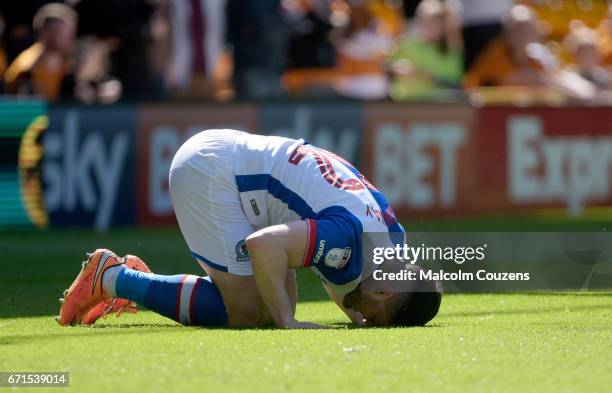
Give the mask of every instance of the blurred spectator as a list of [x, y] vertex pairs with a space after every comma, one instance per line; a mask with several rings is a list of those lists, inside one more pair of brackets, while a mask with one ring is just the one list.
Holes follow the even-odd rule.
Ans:
[[149, 0], [153, 8], [148, 27], [150, 40], [148, 44], [148, 57], [149, 67], [152, 78], [151, 83], [156, 94], [161, 97], [166, 94], [168, 86], [166, 82], [168, 73], [171, 55], [171, 33], [170, 10], [170, 0]]
[[547, 89], [565, 96], [581, 100], [590, 100], [594, 98], [596, 91], [594, 85], [576, 73], [560, 67], [559, 62], [547, 46], [542, 43], [543, 39], [539, 27], [537, 15], [532, 8], [522, 5], [517, 5], [512, 8], [505, 20], [503, 36], [489, 44], [485, 50], [476, 60], [464, 79], [464, 85], [468, 88], [480, 86], [509, 86], [529, 88], [527, 92], [532, 95]]
[[572, 57], [573, 64], [568, 67], [568, 69], [578, 74], [595, 85], [599, 89], [608, 89], [612, 88], [612, 73], [602, 65], [601, 58], [597, 48], [597, 35], [595, 31], [583, 25], [578, 25], [572, 29], [564, 41], [565, 46], [567, 51]]
[[404, 0], [403, 3], [403, 13], [406, 19], [408, 20], [412, 20], [416, 14], [416, 10], [421, 0]]
[[18, 94], [38, 94], [48, 100], [55, 100], [59, 97], [63, 78], [70, 71], [70, 64], [69, 57], [73, 48], [76, 23], [76, 15], [71, 8], [59, 3], [52, 3], [42, 7], [34, 16], [33, 27], [37, 37], [37, 42], [18, 56], [11, 64], [5, 74], [6, 89], [9, 93]]
[[405, 2], [404, 0], [367, 0], [366, 3], [368, 10], [373, 19], [375, 19], [380, 27], [378, 28], [385, 30], [385, 34], [395, 37], [400, 34], [405, 30], [406, 20], [403, 10]]
[[108, 74], [109, 64], [109, 55], [107, 46], [103, 42], [92, 36], [79, 38], [76, 48], [74, 73], [67, 75], [64, 79], [62, 85], [62, 97], [73, 97], [82, 102], [88, 104], [98, 103], [105, 104], [110, 104], [115, 102], [121, 97], [121, 84], [117, 79], [112, 77]]
[[464, 64], [466, 69], [470, 67], [477, 54], [481, 52], [489, 42], [498, 36], [502, 31], [502, 21], [504, 16], [513, 5], [513, 0], [461, 0], [462, 9], [461, 14], [464, 51]]
[[149, 49], [151, 42], [150, 22], [154, 9], [149, 0], [76, 0], [75, 9], [79, 16], [78, 32], [79, 36], [85, 36], [92, 35], [104, 40], [110, 51], [110, 73], [118, 78], [122, 83], [124, 95], [130, 98], [150, 98], [162, 95], [162, 87], [153, 74]]
[[597, 45], [603, 62], [608, 65], [612, 65], [612, 3], [608, 8], [607, 16], [601, 22], [597, 28], [598, 41]]
[[282, 2], [284, 7], [292, 19], [293, 30], [289, 41], [286, 68], [306, 68], [333, 67], [336, 63], [335, 49], [331, 41], [334, 30], [347, 24], [349, 18], [332, 18], [332, 10], [328, 0], [295, 0]]
[[[328, 49], [314, 51], [304, 42], [293, 50], [302, 54], [302, 63], [290, 63], [293, 68], [288, 69], [283, 76], [283, 83], [290, 94], [325, 96], [340, 96], [363, 99], [378, 99], [387, 97], [388, 82], [385, 70], [385, 61], [393, 47], [393, 38], [403, 29], [402, 2], [397, 0], [354, 0], [349, 2], [342, 0], [327, 1], [323, 0], [309, 0], [300, 3], [312, 8], [311, 13], [316, 14], [323, 24], [330, 27], [321, 39], [325, 39], [325, 44], [319, 44]], [[315, 57], [308, 60], [308, 56]]]
[[283, 86], [289, 95], [311, 96], [337, 96], [331, 85], [338, 75], [336, 68], [337, 62], [336, 46], [343, 40], [351, 20], [351, 10], [348, 3], [344, 0], [287, 0], [283, 3], [283, 11], [288, 17], [293, 28], [291, 32], [286, 65], [286, 69], [283, 75]]
[[350, 17], [350, 22], [344, 39], [337, 41], [337, 75], [332, 81], [333, 88], [339, 95], [352, 98], [365, 99], [379, 99], [386, 98], [388, 93], [388, 79], [384, 69], [385, 61], [393, 47], [394, 32], [391, 25], [377, 13], [373, 6], [378, 2], [364, 1], [358, 4], [354, 4], [349, 13]]
[[281, 10], [281, 0], [227, 0], [228, 37], [233, 50], [234, 67], [232, 79], [237, 98], [277, 98], [283, 96], [283, 90], [280, 82], [286, 56], [289, 28], [287, 21]]
[[32, 23], [34, 16], [40, 8], [46, 4], [53, 2], [60, 2], [62, 1], [40, 0], [5, 0], [0, 2], [0, 14], [3, 15], [5, 23], [4, 40], [7, 62], [10, 63], [21, 53], [35, 43], [36, 39], [36, 35], [32, 28]]
[[527, 48], [530, 43], [542, 43], [542, 37], [539, 30], [537, 14], [532, 9], [524, 5], [513, 6], [506, 18], [504, 24], [504, 34], [490, 43], [477, 57], [465, 76], [464, 83], [465, 87], [515, 85], [541, 85], [541, 81], [537, 72], [542, 69], [542, 65], [532, 59], [527, 52]]
[[570, 25], [572, 20], [581, 20], [586, 26], [595, 27], [605, 15], [610, 1], [606, 0], [515, 0], [518, 3], [529, 6], [535, 10], [539, 17], [543, 31], [545, 31], [547, 38], [557, 41], [561, 41], [570, 31]]
[[6, 53], [4, 48], [3, 37], [4, 28], [5, 24], [4, 25], [4, 20], [0, 12], [0, 95], [4, 90], [4, 74], [6, 70], [7, 64]]
[[166, 86], [177, 92], [194, 96], [211, 96], [216, 90], [215, 82], [223, 66], [223, 56], [225, 25], [225, 0], [170, 0], [169, 14], [170, 18], [171, 54], [170, 62], [166, 76]]
[[390, 96], [396, 100], [430, 97], [436, 95], [439, 88], [454, 88], [458, 87], [462, 77], [463, 65], [461, 33], [456, 12], [448, 3], [437, 0], [424, 0], [418, 6], [414, 21], [414, 30], [405, 38], [398, 43], [398, 49], [390, 56], [390, 66], [393, 77], [390, 89]]

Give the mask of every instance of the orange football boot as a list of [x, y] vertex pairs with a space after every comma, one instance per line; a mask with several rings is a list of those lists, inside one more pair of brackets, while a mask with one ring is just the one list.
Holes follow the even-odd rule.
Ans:
[[61, 306], [60, 315], [56, 319], [62, 326], [78, 324], [88, 311], [106, 298], [102, 288], [102, 277], [104, 273], [108, 268], [124, 264], [124, 260], [111, 251], [106, 249], [99, 249], [88, 255], [88, 260], [82, 263], [82, 269], [70, 287], [64, 291], [64, 298], [60, 299]]
[[[116, 316], [118, 317], [125, 312], [134, 314], [138, 312], [136, 304], [128, 299], [118, 298], [109, 298], [99, 303], [86, 313], [82, 321], [83, 324], [90, 325], [94, 323], [101, 318], [105, 318], [110, 313], [115, 312]], [[126, 267], [139, 271], [147, 273], [151, 273], [151, 271], [147, 265], [139, 257], [132, 255], [127, 255], [122, 259], [124, 259]]]

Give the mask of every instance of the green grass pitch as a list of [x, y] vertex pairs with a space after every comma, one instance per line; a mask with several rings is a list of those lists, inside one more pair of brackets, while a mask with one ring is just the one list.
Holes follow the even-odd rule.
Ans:
[[[337, 329], [313, 331], [288, 331], [269, 329], [236, 330], [187, 328], [147, 311], [118, 318], [111, 316], [92, 327], [60, 328], [53, 319], [59, 308], [57, 299], [77, 273], [85, 251], [104, 246], [123, 254], [132, 253], [139, 255], [158, 273], [202, 273], [190, 257], [177, 229], [130, 230], [98, 234], [88, 231], [0, 232], [0, 371], [70, 371], [70, 390], [84, 392], [323, 392], [609, 392], [612, 381], [612, 294], [517, 294], [447, 295], [443, 300], [441, 312], [426, 328], [351, 328], [334, 305], [326, 299], [320, 286], [310, 271], [299, 274], [300, 301], [297, 318], [333, 325]], [[31, 391], [62, 391], [57, 388], [36, 388]]]

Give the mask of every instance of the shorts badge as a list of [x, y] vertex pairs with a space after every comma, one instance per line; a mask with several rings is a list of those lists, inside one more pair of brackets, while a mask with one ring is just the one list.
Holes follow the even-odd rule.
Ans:
[[245, 240], [243, 239], [238, 242], [235, 247], [236, 255], [236, 260], [239, 261], [243, 261], [251, 259], [246, 246]]

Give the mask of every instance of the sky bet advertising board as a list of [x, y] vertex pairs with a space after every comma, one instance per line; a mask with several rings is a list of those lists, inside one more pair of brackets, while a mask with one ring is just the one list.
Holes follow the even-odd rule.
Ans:
[[[612, 134], [609, 108], [524, 108], [493, 107], [473, 108], [462, 104], [420, 105], [338, 103], [329, 105], [302, 103], [257, 105], [148, 105], [107, 107], [51, 106], [47, 111], [39, 104], [30, 104], [37, 112], [25, 113], [23, 104], [2, 104], [6, 113], [21, 113], [22, 123], [7, 124], [3, 143], [7, 165], [3, 166], [3, 193], [7, 207], [13, 200], [20, 209], [6, 208], [0, 221], [4, 227], [20, 222], [35, 222], [37, 226], [86, 226], [104, 230], [116, 225], [173, 224], [175, 220], [168, 190], [168, 172], [174, 154], [187, 139], [206, 128], [234, 128], [262, 134], [300, 138], [340, 155], [360, 169], [384, 194], [400, 218], [437, 217], [463, 218], [510, 214], [555, 216], [559, 218], [610, 217], [612, 201]], [[590, 122], [579, 121], [585, 115]]]
[[49, 126], [43, 137], [44, 156], [41, 163], [42, 178], [45, 204], [52, 226], [89, 226], [102, 231], [113, 225], [133, 224], [135, 215], [135, 176], [136, 154], [135, 147], [136, 111], [131, 107], [119, 107], [109, 108], [83, 107], [51, 107], [49, 111]]

